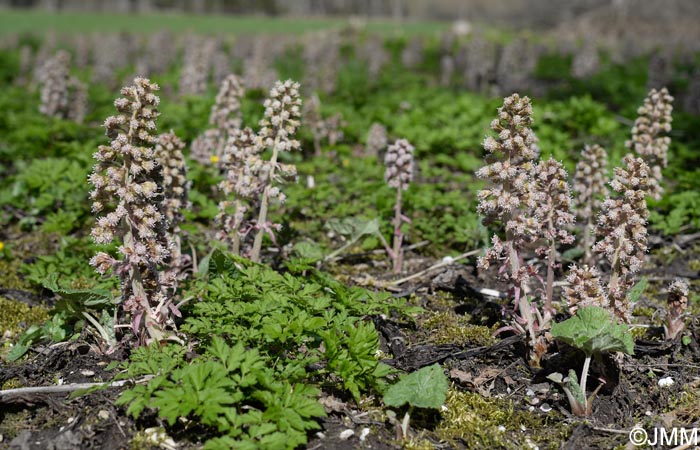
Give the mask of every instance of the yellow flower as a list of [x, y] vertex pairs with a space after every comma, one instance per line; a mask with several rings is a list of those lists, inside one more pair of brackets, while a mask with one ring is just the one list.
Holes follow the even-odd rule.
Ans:
[[347, 168], [348, 167], [350, 166], [350, 162], [349, 159], [343, 159], [341, 163], [343, 167]]
[[0, 241], [0, 251], [2, 251], [3, 250], [5, 246], [4, 242]]
[[210, 156], [210, 162], [214, 164], [215, 164], [219, 162], [219, 157], [215, 155], [211, 155], [213, 156]]

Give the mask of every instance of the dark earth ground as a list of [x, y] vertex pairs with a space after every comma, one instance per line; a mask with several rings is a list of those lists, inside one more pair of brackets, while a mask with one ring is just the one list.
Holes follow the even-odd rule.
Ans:
[[[395, 368], [411, 371], [437, 362], [443, 364], [454, 386], [443, 411], [424, 411], [412, 415], [409, 448], [519, 448], [514, 442], [524, 442], [522, 436], [496, 436], [484, 420], [516, 421], [543, 448], [581, 449], [622, 448], [629, 442], [627, 432], [638, 423], [650, 430], [655, 426], [700, 426], [700, 315], [692, 316], [685, 334], [691, 342], [664, 342], [659, 311], [668, 280], [681, 276], [691, 280], [691, 292], [697, 289], [698, 270], [692, 262], [700, 260], [698, 236], [680, 236], [664, 239], [652, 236], [655, 246], [645, 273], [651, 284], [636, 306], [637, 322], [654, 323], [636, 330], [635, 356], [610, 356], [592, 365], [592, 380], [605, 379], [605, 384], [594, 402], [592, 419], [584, 420], [571, 416], [565, 396], [545, 378], [550, 373], [574, 368], [579, 372], [583, 355], [553, 343], [541, 369], [533, 370], [525, 364], [525, 348], [519, 336], [482, 337], [487, 326], [491, 332], [501, 316], [503, 300], [481, 296], [477, 291], [480, 287], [499, 288], [491, 283], [493, 274], [477, 274], [473, 259], [449, 265], [402, 285], [396, 295], [409, 296], [428, 312], [412, 324], [398, 323], [387, 317], [372, 317], [382, 337], [383, 359]], [[145, 416], [136, 423], [113, 405], [121, 388], [111, 388], [68, 400], [68, 394], [30, 394], [0, 401], [0, 448], [24, 450], [169, 448], [167, 440], [156, 446], [142, 429], [160, 426], [155, 415]], [[105, 371], [110, 361], [126, 359], [126, 354], [103, 355], [96, 351], [93, 337], [84, 335], [78, 341], [33, 349], [25, 361], [0, 367], [0, 385], [5, 389], [13, 387], [53, 386], [60, 380], [64, 384], [109, 381], [116, 373]], [[310, 437], [308, 449], [399, 448], [396, 420], [390, 420], [371, 398], [359, 407], [341, 393], [325, 392], [321, 400], [329, 414], [322, 422], [323, 431]], [[361, 256], [348, 259], [338, 269], [363, 274], [349, 277], [348, 282], [362, 284], [387, 278], [382, 264]], [[168, 433], [180, 449], [198, 448], [196, 431], [188, 430], [187, 424], [179, 424]], [[32, 294], [5, 291], [4, 296], [29, 303], [51, 301]], [[407, 262], [409, 274], [428, 267], [432, 262], [415, 256]], [[453, 329], [458, 338], [437, 343], [435, 336]], [[662, 388], [658, 386], [659, 378], [671, 376], [675, 384]], [[476, 327], [473, 337], [458, 328]], [[349, 429], [355, 432], [344, 440], [340, 434]], [[438, 431], [441, 416], [448, 424]]]

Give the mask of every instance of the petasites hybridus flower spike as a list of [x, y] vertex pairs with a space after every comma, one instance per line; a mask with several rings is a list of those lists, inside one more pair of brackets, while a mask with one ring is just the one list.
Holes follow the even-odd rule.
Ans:
[[407, 190], [413, 177], [413, 159], [414, 147], [405, 139], [399, 139], [389, 146], [385, 158], [385, 163], [386, 167], [385, 174], [385, 180], [390, 187], [401, 190]]
[[652, 89], [644, 101], [643, 105], [638, 110], [638, 116], [632, 129], [632, 138], [624, 144], [642, 158], [650, 168], [648, 195], [655, 199], [660, 199], [663, 191], [660, 185], [662, 178], [662, 169], [667, 166], [668, 150], [671, 140], [667, 135], [671, 131], [673, 98], [665, 87], [659, 91]]
[[39, 76], [41, 83], [41, 104], [39, 109], [41, 113], [49, 117], [62, 118], [66, 118], [69, 106], [69, 70], [70, 56], [68, 52], [64, 50], [59, 50], [55, 55], [47, 60], [42, 67]]
[[666, 339], [673, 340], [685, 329], [685, 322], [686, 312], [688, 305], [689, 288], [687, 283], [683, 280], [674, 280], [668, 287], [666, 322], [664, 326]]
[[478, 170], [476, 176], [490, 182], [488, 188], [479, 191], [477, 211], [485, 217], [484, 221], [489, 224], [497, 220], [505, 223], [516, 215], [519, 208], [528, 201], [530, 179], [534, 165], [534, 161], [537, 157], [536, 138], [531, 128], [532, 122], [532, 106], [529, 98], [514, 94], [504, 99], [503, 107], [498, 109], [498, 117], [491, 122], [491, 128], [497, 133], [497, 137], [489, 136], [485, 139], [483, 146], [487, 153], [486, 158], [487, 165]]
[[491, 128], [497, 133], [497, 137], [489, 136], [484, 141], [487, 165], [478, 170], [476, 175], [488, 182], [488, 186], [476, 194], [479, 201], [477, 211], [484, 216], [484, 224], [499, 224], [505, 233], [505, 240], [495, 234], [492, 239], [492, 246], [478, 261], [479, 268], [487, 270], [491, 263], [498, 263], [504, 278], [513, 285], [514, 301], [520, 317], [513, 320], [509, 328], [528, 334], [528, 341], [532, 351], [530, 357], [531, 364], [538, 367], [540, 355], [546, 351], [546, 343], [538, 335], [539, 324], [545, 326], [545, 321], [527, 297], [527, 280], [537, 272], [535, 266], [522, 264], [520, 253], [523, 247], [536, 239], [529, 230], [538, 227], [537, 219], [531, 214], [536, 205], [533, 196], [533, 172], [538, 154], [535, 136], [531, 128], [533, 111], [529, 98], [514, 94], [504, 99], [503, 107], [498, 109], [498, 117], [492, 121]]
[[110, 268], [121, 280], [121, 305], [124, 312], [130, 316], [133, 330], [139, 342], [160, 341], [166, 337], [171, 312], [179, 315], [161, 283], [160, 268], [168, 263], [170, 255], [167, 221], [163, 200], [162, 179], [163, 175], [156, 150], [158, 139], [155, 134], [159, 100], [155, 93], [160, 87], [144, 78], [136, 78], [133, 85], [121, 89], [122, 97], [113, 102], [119, 114], [107, 118], [105, 122], [106, 134], [112, 140], [110, 145], [100, 145], [94, 156], [96, 163], [89, 179], [95, 189], [91, 194], [93, 210], [98, 216], [91, 233], [97, 244], [108, 244], [115, 240], [119, 242], [120, 259], [100, 251], [90, 262], [98, 272], [105, 274]]
[[[576, 218], [571, 212], [571, 191], [567, 181], [568, 175], [562, 163], [551, 158], [537, 164], [533, 172], [533, 182], [531, 188], [530, 198], [534, 203], [534, 208], [530, 208], [529, 212], [537, 225], [532, 234], [544, 242], [535, 250], [540, 256], [546, 259], [547, 271], [545, 287], [544, 323], [548, 322], [555, 313], [552, 305], [553, 301], [554, 273], [557, 263], [557, 246], [574, 243], [574, 236], [568, 231]], [[520, 222], [516, 219], [507, 223], [506, 230], [512, 227], [513, 223]]]
[[234, 131], [240, 129], [242, 125], [241, 100], [245, 95], [245, 91], [239, 77], [234, 74], [230, 74], [222, 82], [214, 104], [211, 110], [209, 121], [212, 127], [196, 138], [191, 144], [191, 154], [193, 159], [203, 165], [221, 166], [225, 146]]
[[607, 151], [599, 145], [586, 145], [580, 154], [580, 158], [577, 164], [573, 181], [573, 189], [577, 194], [575, 198], [575, 208], [577, 217], [582, 221], [583, 232], [582, 245], [584, 252], [583, 260], [585, 264], [594, 265], [593, 256], [594, 232], [595, 218], [599, 212], [604, 198], [608, 196], [607, 181]]
[[240, 129], [242, 125], [241, 104], [241, 100], [245, 95], [245, 90], [239, 77], [234, 74], [229, 74], [224, 79], [221, 85], [210, 114], [209, 123], [213, 126], [222, 130], [233, 130]]
[[226, 178], [220, 182], [219, 187], [227, 199], [219, 203], [219, 213], [216, 220], [222, 226], [218, 237], [223, 241], [228, 243], [234, 254], [240, 254], [243, 241], [253, 227], [253, 221], [247, 213], [257, 207], [265, 187], [264, 179], [267, 175], [268, 164], [259, 156], [264, 149], [258, 145], [255, 133], [249, 128], [233, 132], [224, 150], [222, 166]]
[[584, 265], [580, 267], [573, 265], [566, 279], [570, 286], [564, 288], [564, 297], [571, 315], [575, 315], [578, 309], [587, 306], [597, 306], [606, 308], [608, 303], [607, 296], [600, 281], [600, 274], [597, 268]]
[[616, 167], [610, 186], [616, 195], [607, 197], [602, 205], [595, 232], [599, 239], [593, 250], [604, 257], [611, 265], [611, 274], [607, 287], [609, 303], [608, 307], [620, 319], [626, 322], [630, 320], [631, 309], [626, 299], [627, 290], [633, 285], [633, 275], [640, 270], [647, 250], [647, 235], [646, 220], [649, 215], [645, 199], [648, 191], [649, 167], [642, 159], [628, 154], [623, 160], [627, 168]]
[[169, 285], [172, 291], [176, 289], [178, 281], [185, 277], [184, 267], [186, 263], [185, 257], [182, 253], [180, 224], [183, 220], [183, 211], [189, 209], [191, 205], [188, 199], [188, 195], [191, 183], [186, 179], [187, 169], [183, 151], [185, 144], [172, 130], [167, 133], [159, 135], [156, 146], [156, 156], [162, 171], [162, 206], [168, 225], [168, 236], [171, 243], [171, 254], [168, 271], [164, 272], [163, 283]]
[[156, 144], [156, 153], [159, 164], [161, 165], [163, 177], [162, 183], [163, 195], [163, 208], [170, 227], [176, 229], [183, 220], [182, 212], [191, 206], [188, 200], [188, 194], [191, 182], [186, 180], [187, 169], [183, 151], [185, 144], [172, 130], [167, 133], [159, 135]]
[[393, 246], [390, 250], [387, 245], [387, 250], [393, 262], [393, 267], [394, 273], [400, 273], [402, 269], [403, 255], [402, 243], [403, 239], [403, 234], [401, 228], [404, 222], [410, 222], [410, 220], [402, 214], [402, 191], [407, 190], [413, 178], [414, 160], [413, 154], [415, 148], [405, 139], [399, 139], [389, 146], [385, 158], [385, 180], [389, 186], [397, 190], [395, 206], [395, 216], [393, 220], [394, 229]]
[[[288, 80], [284, 82], [278, 81], [270, 91], [269, 96], [264, 103], [265, 110], [264, 115], [260, 122], [261, 127], [256, 138], [256, 145], [264, 149], [272, 149], [271, 159], [267, 163], [267, 173], [264, 179], [265, 186], [262, 196], [258, 218], [255, 227], [257, 228], [250, 260], [259, 263], [263, 237], [265, 231], [272, 235], [272, 228], [267, 222], [267, 215], [270, 198], [284, 199], [276, 185], [283, 180], [281, 176], [291, 177], [292, 166], [278, 164], [279, 153], [300, 149], [300, 143], [294, 137], [300, 125], [301, 108], [302, 103], [299, 91], [299, 83]], [[294, 168], [293, 175], [297, 174]]]
[[386, 128], [382, 125], [375, 122], [371, 126], [368, 132], [366, 146], [366, 155], [372, 157], [378, 157], [387, 148], [388, 142], [388, 137]]

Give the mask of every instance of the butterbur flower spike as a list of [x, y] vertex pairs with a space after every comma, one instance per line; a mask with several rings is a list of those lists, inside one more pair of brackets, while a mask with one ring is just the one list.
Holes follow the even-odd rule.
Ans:
[[666, 322], [664, 326], [666, 340], [672, 340], [682, 333], [685, 328], [685, 318], [688, 305], [689, 288], [687, 283], [682, 280], [675, 280], [669, 285], [667, 303]]
[[221, 130], [227, 130], [232, 131], [240, 128], [242, 124], [241, 105], [241, 100], [245, 95], [245, 90], [239, 77], [234, 74], [229, 74], [223, 81], [216, 97], [215, 103], [212, 107], [209, 121], [211, 125]]
[[575, 206], [577, 217], [583, 221], [583, 236], [581, 244], [584, 250], [583, 263], [590, 265], [594, 264], [593, 256], [594, 232], [595, 218], [600, 210], [603, 200], [609, 193], [606, 185], [607, 175], [607, 151], [599, 145], [586, 145], [581, 154], [577, 164], [573, 182], [573, 190], [578, 194], [575, 198]]
[[261, 253], [263, 236], [266, 231], [267, 216], [270, 198], [275, 197], [280, 200], [284, 200], [284, 196], [275, 184], [282, 181], [280, 175], [288, 177], [296, 176], [296, 170], [293, 166], [278, 164], [279, 153], [300, 149], [300, 141], [293, 139], [300, 125], [301, 107], [302, 103], [299, 92], [300, 84], [288, 79], [284, 82], [278, 81], [270, 91], [269, 96], [264, 103], [265, 110], [263, 119], [259, 122], [261, 127], [256, 138], [256, 143], [260, 148], [273, 150], [270, 161], [266, 163], [264, 178], [265, 187], [262, 196], [256, 227], [256, 231], [251, 256], [252, 261], [259, 262]]
[[392, 257], [394, 273], [400, 273], [402, 269], [403, 255], [402, 243], [403, 239], [403, 234], [401, 228], [403, 223], [408, 221], [406, 217], [402, 214], [402, 191], [407, 190], [413, 177], [414, 160], [413, 159], [414, 148], [406, 139], [400, 139], [388, 147], [385, 159], [386, 170], [385, 171], [385, 180], [389, 186], [397, 190], [397, 194], [395, 206], [395, 216], [393, 222], [394, 227], [393, 246], [388, 253]]
[[388, 142], [387, 130], [384, 126], [378, 123], [373, 123], [368, 132], [366, 147], [366, 152], [369, 157], [377, 157], [387, 148]]
[[591, 306], [607, 307], [608, 300], [601, 283], [600, 274], [597, 268], [584, 265], [580, 267], [573, 265], [570, 270], [566, 280], [570, 285], [564, 288], [564, 295], [570, 314], [575, 315], [577, 310], [582, 307]]
[[533, 182], [533, 173], [538, 155], [537, 139], [532, 130], [532, 106], [529, 98], [514, 94], [505, 98], [496, 118], [490, 124], [497, 137], [487, 136], [483, 145], [486, 152], [486, 165], [477, 171], [476, 176], [489, 182], [487, 187], [477, 193], [478, 202], [477, 211], [484, 216], [483, 222], [487, 225], [495, 222], [505, 224], [505, 241], [496, 235], [492, 238], [493, 245], [477, 263], [479, 268], [486, 269], [493, 263], [499, 264], [499, 272], [507, 282], [512, 283], [512, 291], [519, 314], [511, 323], [511, 327], [527, 334], [531, 351], [530, 361], [533, 366], [539, 366], [539, 358], [546, 348], [546, 344], [538, 335], [538, 320], [541, 316], [528, 297], [527, 281], [537, 270], [530, 265], [523, 265], [520, 254], [522, 248], [537, 239], [536, 232], [540, 229], [538, 219], [531, 214], [536, 205]]
[[185, 259], [181, 251], [180, 224], [183, 220], [182, 211], [189, 209], [191, 205], [188, 199], [188, 195], [191, 183], [186, 179], [187, 169], [183, 151], [185, 144], [172, 130], [167, 133], [161, 134], [156, 145], [156, 155], [162, 171], [162, 187], [163, 199], [161, 205], [167, 221], [169, 238], [171, 242], [171, 255], [168, 274], [164, 277], [164, 283], [169, 284], [171, 289], [175, 290], [177, 281], [185, 277], [184, 269]]
[[62, 119], [69, 119], [82, 124], [87, 107], [88, 96], [86, 86], [76, 78], [70, 76], [69, 68], [71, 56], [66, 50], [59, 50], [55, 55], [47, 60], [41, 68], [39, 79], [41, 83], [41, 99], [40, 112], [47, 116]]
[[121, 244], [119, 248], [120, 260], [101, 251], [90, 262], [101, 274], [110, 269], [121, 279], [121, 308], [133, 321], [137, 339], [143, 343], [163, 340], [169, 333], [166, 329], [173, 324], [168, 315], [170, 299], [161, 283], [160, 269], [169, 262], [171, 248], [162, 188], [163, 176], [156, 146], [159, 141], [155, 134], [159, 100], [155, 93], [160, 87], [147, 79], [136, 78], [133, 85], [121, 89], [122, 97], [113, 102], [119, 113], [105, 120], [106, 135], [113, 140], [109, 145], [100, 145], [94, 156], [97, 162], [89, 179], [95, 188], [91, 195], [93, 211], [99, 214], [91, 234], [98, 244], [109, 244], [115, 239]]
[[571, 194], [567, 179], [567, 174], [562, 163], [550, 158], [537, 164], [533, 172], [534, 178], [531, 188], [530, 201], [534, 201], [534, 209], [530, 209], [531, 218], [523, 215], [508, 223], [506, 227], [507, 231], [515, 223], [519, 223], [523, 217], [529, 223], [525, 228], [534, 230], [533, 235], [539, 237], [544, 240], [544, 245], [537, 249], [537, 253], [546, 258], [547, 270], [545, 285], [545, 300], [543, 322], [539, 326], [544, 326], [554, 314], [553, 303], [554, 273], [557, 262], [557, 249], [559, 245], [573, 243], [575, 237], [567, 230], [574, 222], [574, 216], [571, 212]]
[[652, 89], [645, 100], [643, 106], [638, 109], [638, 116], [632, 129], [632, 139], [626, 142], [627, 147], [641, 157], [650, 168], [649, 179], [649, 195], [656, 200], [660, 199], [663, 191], [660, 185], [662, 178], [662, 169], [667, 166], [668, 150], [671, 140], [667, 135], [671, 131], [672, 115], [672, 104], [673, 98], [665, 87], [659, 91]]
[[222, 166], [226, 177], [218, 186], [228, 199], [219, 203], [219, 213], [216, 218], [221, 228], [219, 238], [229, 244], [233, 253], [239, 255], [241, 251], [243, 240], [246, 236], [248, 231], [253, 228], [253, 222], [247, 213], [258, 205], [260, 197], [264, 190], [264, 177], [267, 173], [266, 163], [260, 158], [260, 153], [263, 149], [258, 145], [255, 133], [249, 128], [235, 131], [225, 147]]
[[245, 94], [242, 82], [236, 74], [230, 74], [223, 80], [210, 114], [209, 121], [212, 127], [196, 138], [191, 144], [191, 154], [193, 159], [203, 165], [220, 167], [222, 163], [224, 148], [230, 137], [242, 126], [241, 101]]
[[616, 167], [614, 171], [614, 179], [609, 184], [616, 195], [607, 197], [602, 204], [595, 231], [600, 240], [595, 244], [594, 250], [611, 264], [611, 274], [607, 287], [609, 303], [608, 307], [622, 321], [629, 322], [631, 309], [626, 299], [627, 290], [633, 285], [633, 275], [640, 270], [647, 248], [647, 235], [646, 220], [649, 215], [645, 199], [648, 191], [649, 169], [647, 164], [641, 159], [628, 154], [623, 160], [627, 168]]

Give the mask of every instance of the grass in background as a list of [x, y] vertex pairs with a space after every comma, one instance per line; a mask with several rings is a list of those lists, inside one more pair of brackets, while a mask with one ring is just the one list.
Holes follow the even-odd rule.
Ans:
[[[167, 14], [163, 13], [145, 14], [88, 13], [72, 12], [53, 13], [31, 10], [0, 10], [0, 34], [19, 33], [33, 33], [51, 31], [63, 33], [116, 32], [147, 33], [167, 29], [178, 32], [187, 31], [210, 34], [219, 33], [243, 34], [260, 33], [273, 33], [296, 34], [310, 31], [344, 27], [350, 25], [350, 20], [338, 18], [281, 18], [258, 16], [206, 15]], [[440, 32], [450, 24], [437, 22], [397, 22], [385, 20], [373, 20], [365, 22], [368, 31], [390, 34], [394, 33], [427, 34]]]

